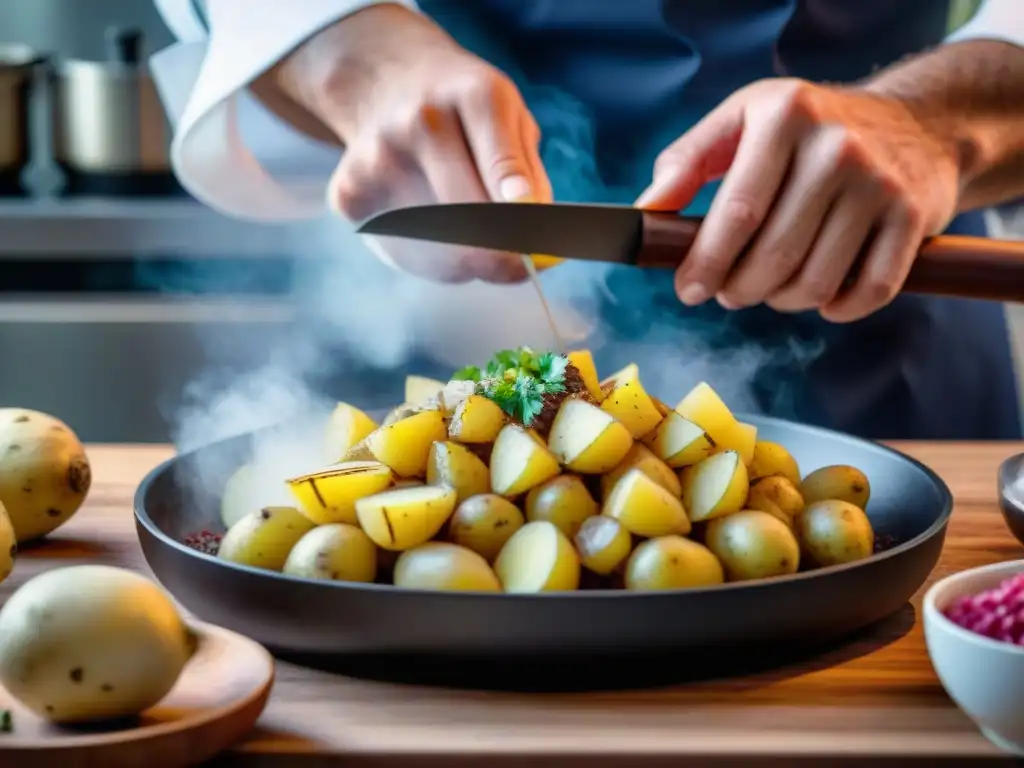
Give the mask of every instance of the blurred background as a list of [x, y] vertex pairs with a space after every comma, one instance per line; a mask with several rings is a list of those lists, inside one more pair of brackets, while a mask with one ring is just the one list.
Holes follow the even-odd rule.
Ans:
[[[60, 414], [88, 441], [163, 441], [168, 439], [168, 415], [178, 392], [202, 369], [205, 350], [199, 345], [205, 327], [229, 338], [221, 354], [244, 365], [274, 332], [284, 332], [294, 313], [289, 297], [296, 260], [330, 257], [309, 252], [297, 230], [232, 221], [202, 208], [176, 189], [167, 164], [168, 133], [161, 109], [146, 80], [145, 58], [171, 41], [150, 0], [0, 0], [0, 119], [0, 367], [0, 402]], [[990, 214], [991, 235], [1001, 237], [1024, 236], [1024, 216], [1010, 209]], [[30, 99], [22, 101], [31, 52], [15, 46], [27, 46], [54, 59], [48, 74], [36, 74]], [[949, 25], [956, 27], [972, 15], [977, 0], [954, 0]], [[1024, 359], [1024, 309], [1010, 308], [1019, 357]], [[22, 164], [26, 167], [21, 189], [3, 169]], [[11, 148], [22, 131], [28, 134], [29, 151], [22, 157]]]

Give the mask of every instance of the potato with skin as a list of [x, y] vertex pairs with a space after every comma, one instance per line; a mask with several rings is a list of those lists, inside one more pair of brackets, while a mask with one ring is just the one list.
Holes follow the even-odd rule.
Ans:
[[608, 575], [625, 563], [632, 550], [632, 537], [627, 529], [614, 518], [601, 515], [585, 519], [574, 537], [574, 544], [579, 554], [582, 566], [588, 570], [599, 575]]
[[13, 570], [17, 551], [16, 534], [4, 507], [0, 502], [0, 584], [8, 577]]
[[632, 437], [638, 439], [657, 427], [663, 417], [640, 381], [638, 368], [634, 366], [625, 369], [611, 378], [612, 385], [600, 407], [625, 425]]
[[329, 418], [324, 437], [325, 445], [325, 461], [330, 462], [337, 462], [356, 444], [364, 439], [378, 427], [377, 423], [362, 410], [348, 403], [339, 402]]
[[421, 477], [425, 475], [431, 445], [437, 441], [444, 441], [447, 437], [447, 428], [440, 410], [429, 410], [417, 413], [376, 430], [366, 438], [368, 448], [376, 460], [388, 466], [398, 475], [404, 477]]
[[359, 525], [376, 545], [384, 550], [403, 551], [431, 540], [442, 528], [454, 511], [457, 497], [454, 488], [427, 485], [389, 490], [356, 500], [356, 512]]
[[387, 426], [421, 412], [424, 410], [434, 410], [433, 408], [427, 409], [412, 403], [403, 403], [389, 410], [381, 422], [381, 426]]
[[517, 425], [507, 424], [499, 433], [492, 450], [490, 462], [491, 487], [493, 492], [506, 497], [515, 497], [546, 481], [559, 474], [561, 470], [558, 460], [540, 439]]
[[394, 568], [394, 585], [399, 588], [432, 590], [500, 592], [502, 588], [497, 576], [487, 561], [479, 554], [465, 547], [446, 542], [428, 542], [403, 552], [399, 557]]
[[599, 514], [601, 508], [591, 495], [580, 476], [568, 474], [562, 474], [530, 490], [525, 500], [525, 516], [528, 521], [546, 520], [556, 525], [569, 539], [575, 535], [583, 521], [592, 516]]
[[757, 434], [757, 428], [753, 425], [742, 422], [738, 422], [737, 439], [735, 449], [740, 455], [745, 464], [749, 467], [753, 460], [755, 450]]
[[552, 424], [548, 437], [548, 446], [552, 454], [570, 471], [585, 474], [601, 474], [614, 468], [626, 455], [634, 443], [628, 428], [623, 423], [601, 408], [581, 399], [567, 398], [561, 405]]
[[83, 446], [69, 426], [55, 417], [36, 411], [17, 408], [0, 408], [0, 501], [4, 504], [19, 543], [40, 538], [62, 525], [76, 513], [87, 496], [91, 483], [91, 468]]
[[365, 462], [347, 462], [327, 467], [316, 472], [287, 480], [287, 486], [299, 504], [299, 508], [310, 520], [319, 525], [334, 523], [356, 523], [355, 504], [357, 499], [380, 492], [392, 485], [393, 470], [378, 461]]
[[834, 499], [844, 501], [854, 505], [863, 510], [866, 509], [870, 496], [870, 484], [865, 474], [857, 468], [846, 465], [834, 465], [817, 469], [804, 478], [800, 485], [800, 490], [806, 504], [810, 505], [820, 501]]
[[316, 525], [305, 515], [293, 507], [265, 507], [242, 518], [226, 532], [220, 543], [217, 557], [225, 561], [273, 571], [281, 571], [292, 549], [304, 535], [313, 529]]
[[724, 568], [729, 581], [757, 580], [796, 573], [799, 567], [800, 557], [799, 545], [791, 528], [774, 516], [766, 512], [755, 510], [745, 510], [734, 514], [711, 520], [705, 533], [705, 545], [718, 557]]
[[478, 394], [472, 394], [455, 408], [448, 427], [448, 433], [451, 439], [461, 443], [482, 444], [494, 442], [507, 421], [507, 416], [500, 406], [488, 398]]
[[767, 477], [778, 475], [784, 477], [797, 488], [801, 485], [801, 474], [797, 462], [786, 448], [777, 442], [757, 440], [754, 446], [753, 457], [748, 469], [751, 482]]
[[740, 511], [745, 505], [749, 490], [749, 484], [746, 466], [736, 451], [726, 451], [712, 456], [681, 471], [680, 478], [683, 490], [682, 500], [692, 522], [708, 520]]
[[552, 591], [572, 591], [578, 589], [580, 578], [580, 566], [578, 554], [569, 539], [552, 523], [545, 521], [529, 522], [518, 530], [508, 541], [499, 553], [494, 569], [505, 592], [513, 593], [534, 593]]
[[459, 502], [476, 495], [490, 492], [490, 469], [479, 457], [463, 446], [451, 441], [434, 442], [429, 453], [426, 474], [427, 483], [431, 485], [441, 485], [454, 488]]
[[606, 499], [617, 481], [630, 469], [638, 469], [678, 498], [681, 496], [681, 484], [677, 475], [647, 447], [643, 443], [635, 442], [630, 450], [620, 463], [613, 469], [600, 477], [601, 494], [602, 499]]
[[802, 514], [796, 521], [796, 532], [804, 558], [811, 567], [824, 567], [862, 560], [872, 555], [874, 550], [874, 533], [868, 517], [862, 509], [846, 501], [832, 499], [810, 503]]
[[748, 509], [759, 510], [774, 515], [792, 529], [794, 519], [803, 512], [805, 506], [804, 501], [799, 491], [790, 480], [781, 475], [771, 475], [757, 480], [751, 483], [746, 505]]
[[0, 609], [0, 682], [8, 693], [36, 715], [48, 721], [67, 724], [92, 722], [138, 715], [159, 702], [170, 692], [197, 647], [197, 639], [186, 625], [170, 597], [160, 587], [139, 574], [124, 569], [98, 565], [80, 565], [49, 570], [25, 582]]
[[496, 494], [487, 493], [466, 498], [456, 509], [449, 522], [448, 531], [448, 539], [453, 543], [474, 551], [490, 562], [494, 560], [510, 537], [526, 523], [522, 512], [515, 504]]
[[570, 364], [576, 368], [589, 395], [598, 405], [605, 399], [591, 351], [584, 349], [569, 352], [566, 356]]
[[682, 416], [703, 428], [715, 444], [717, 451], [738, 451], [742, 456], [749, 439], [748, 432], [735, 417], [716, 392], [705, 382], [700, 382], [677, 404], [674, 410]]
[[725, 580], [723, 567], [717, 557], [706, 546], [677, 535], [671, 535], [650, 539], [639, 543], [626, 564], [625, 589], [635, 591], [648, 591], [693, 588], [722, 584]]
[[301, 578], [368, 583], [375, 581], [377, 571], [377, 548], [365, 533], [356, 526], [342, 523], [319, 526], [305, 534], [295, 545], [290, 552], [283, 568], [283, 573]]
[[368, 444], [368, 438], [364, 438], [355, 444], [342, 454], [340, 461], [337, 463], [362, 462], [375, 462], [377, 461]]
[[648, 538], [676, 534], [688, 534], [691, 529], [691, 521], [687, 514], [683, 502], [638, 469], [632, 469], [623, 475], [611, 491], [602, 508], [602, 515], [615, 519], [634, 535]]
[[673, 411], [668, 414], [655, 429], [644, 438], [644, 443], [649, 447], [653, 454], [671, 468], [678, 469], [694, 464], [708, 457], [715, 451], [716, 445], [700, 426]]
[[231, 475], [225, 484], [221, 499], [220, 516], [225, 529], [229, 529], [240, 519], [246, 515], [265, 506], [290, 506], [294, 504], [295, 499], [283, 480], [267, 474], [264, 468], [249, 464], [243, 464]]
[[446, 383], [432, 378], [415, 375], [408, 375], [405, 380], [404, 393], [404, 400], [408, 403], [424, 405], [439, 396]]

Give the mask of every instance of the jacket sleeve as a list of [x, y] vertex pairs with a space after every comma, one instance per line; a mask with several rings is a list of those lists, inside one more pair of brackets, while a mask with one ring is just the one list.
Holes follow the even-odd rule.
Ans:
[[[309, 37], [333, 23], [365, 7], [389, 0], [306, 0], [290, 3], [273, 0], [155, 0], [156, 6], [179, 41], [150, 58], [150, 66], [159, 94], [174, 130], [171, 152], [172, 167], [184, 187], [198, 200], [227, 215], [251, 220], [280, 221], [316, 218], [327, 211], [325, 189], [341, 150], [305, 136], [267, 110], [248, 90], [249, 84]], [[416, 9], [415, 0], [397, 0], [403, 5]]]
[[982, 0], [977, 10], [970, 20], [954, 32], [947, 38], [947, 42], [958, 42], [970, 40], [997, 40], [1024, 47], [1024, 4], [1019, 0]]

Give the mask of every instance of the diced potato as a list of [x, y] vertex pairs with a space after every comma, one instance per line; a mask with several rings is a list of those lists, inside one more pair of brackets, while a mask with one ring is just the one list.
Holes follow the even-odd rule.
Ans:
[[662, 420], [662, 415], [640, 381], [638, 368], [628, 367], [611, 379], [613, 385], [600, 407], [613, 416], [627, 427], [632, 437], [639, 438], [653, 430]]
[[768, 441], [758, 440], [754, 447], [753, 459], [749, 466], [749, 474], [752, 483], [761, 478], [779, 475], [784, 477], [797, 487], [801, 484], [801, 474], [797, 462], [785, 447], [778, 443]]
[[755, 580], [796, 573], [799, 567], [800, 552], [797, 540], [791, 528], [771, 514], [756, 510], [746, 510], [730, 515], [710, 520], [705, 535], [705, 544], [720, 560], [725, 570], [729, 581]]
[[385, 416], [381, 422], [381, 426], [387, 426], [401, 420], [420, 412], [423, 410], [434, 410], [432, 409], [426, 409], [413, 403], [402, 403], [389, 411]]
[[638, 469], [646, 474], [653, 480], [677, 497], [681, 497], [681, 485], [676, 473], [662, 461], [648, 448], [642, 443], [636, 442], [624, 458], [615, 468], [601, 476], [600, 481], [602, 499], [606, 499], [617, 481], [630, 469]]
[[401, 553], [395, 565], [393, 575], [394, 585], [401, 588], [431, 590], [501, 592], [501, 585], [491, 566], [476, 552], [456, 544], [441, 542], [428, 542]]
[[305, 534], [294, 546], [288, 556], [283, 569], [284, 574], [305, 578], [369, 583], [375, 580], [377, 572], [377, 548], [364, 531], [353, 525], [340, 523], [319, 526]]
[[437, 399], [443, 414], [447, 418], [451, 418], [459, 406], [476, 393], [477, 383], [470, 381], [455, 380], [445, 384]]
[[338, 462], [347, 451], [366, 437], [378, 427], [375, 421], [360, 409], [350, 404], [341, 402], [335, 408], [329, 418], [325, 433], [325, 459], [329, 462]]
[[850, 502], [834, 499], [809, 503], [803, 514], [796, 519], [796, 530], [802, 553], [811, 567], [823, 567], [857, 561], [872, 556], [874, 549], [874, 533], [869, 519], [863, 510]]
[[568, 361], [578, 370], [589, 395], [593, 398], [596, 403], [600, 404], [604, 398], [596, 368], [591, 352], [585, 349], [572, 351], [567, 354]]
[[652, 401], [659, 413], [663, 418], [669, 415], [673, 411], [667, 404], [660, 400], [652, 396]]
[[737, 442], [735, 449], [740, 455], [746, 465], [749, 466], [753, 460], [756, 442], [757, 432], [757, 428], [753, 425], [738, 421]]
[[356, 523], [355, 502], [360, 498], [383, 491], [391, 485], [393, 477], [391, 469], [382, 463], [372, 462], [349, 462], [329, 466], [313, 473], [289, 479], [286, 484], [299, 503], [301, 510], [310, 520], [319, 525], [331, 523]]
[[708, 434], [716, 446], [716, 451], [732, 450], [739, 452], [741, 457], [748, 442], [749, 436], [716, 392], [705, 382], [700, 382], [676, 406], [674, 410], [682, 416], [703, 428]]
[[426, 474], [427, 482], [432, 485], [444, 485], [455, 489], [459, 502], [476, 495], [490, 492], [490, 469], [480, 458], [465, 447], [454, 442], [434, 442], [431, 447], [428, 459]]
[[680, 478], [683, 490], [682, 500], [692, 522], [703, 521], [737, 512], [744, 508], [748, 496], [749, 484], [746, 466], [737, 452], [727, 451], [712, 456], [681, 471]]
[[567, 537], [572, 538], [579, 529], [584, 520], [599, 513], [600, 509], [581, 478], [575, 475], [564, 474], [553, 478], [530, 490], [525, 501], [526, 520], [531, 521], [546, 520], [557, 526]]
[[408, 375], [405, 380], [404, 400], [408, 403], [423, 405], [437, 398], [446, 384], [436, 379], [414, 375]]
[[295, 499], [282, 479], [268, 475], [252, 464], [244, 464], [237, 469], [225, 483], [220, 506], [221, 520], [225, 529], [229, 529], [242, 517], [266, 506], [291, 506]]
[[552, 523], [545, 521], [528, 522], [510, 538], [501, 551], [495, 563], [495, 571], [505, 591], [511, 593], [534, 593], [550, 591], [571, 591], [578, 588], [580, 577], [580, 565], [578, 556], [570, 540]]
[[763, 511], [773, 515], [792, 528], [794, 518], [802, 513], [805, 506], [804, 501], [797, 488], [785, 477], [781, 475], [771, 475], [757, 480], [751, 483], [746, 507], [750, 509]]
[[223, 560], [262, 569], [281, 571], [292, 549], [302, 537], [315, 527], [313, 522], [298, 510], [290, 507], [267, 507], [244, 516], [227, 531], [221, 541], [217, 556]]
[[456, 442], [477, 444], [493, 442], [507, 421], [506, 414], [496, 403], [484, 396], [473, 394], [455, 408], [448, 429], [449, 436]]
[[691, 522], [681, 501], [639, 469], [631, 469], [624, 474], [615, 485], [604, 504], [602, 514], [617, 520], [632, 534], [643, 537], [654, 537], [672, 534], [687, 534], [691, 528]]
[[717, 557], [705, 546], [677, 535], [670, 535], [642, 541], [635, 549], [627, 562], [625, 578], [626, 589], [636, 591], [670, 590], [700, 587], [721, 584], [725, 580], [723, 568]]
[[670, 467], [677, 469], [695, 464], [711, 455], [714, 451], [716, 446], [704, 429], [693, 422], [673, 411], [667, 415], [655, 429], [644, 438], [644, 443], [650, 448], [654, 455]]
[[490, 461], [491, 487], [493, 492], [506, 497], [513, 497], [523, 493], [559, 474], [561, 470], [557, 459], [542, 442], [517, 425], [509, 424], [500, 431], [494, 443]]
[[866, 509], [870, 496], [870, 484], [865, 474], [855, 467], [844, 465], [834, 465], [820, 468], [810, 473], [800, 484], [800, 490], [805, 502], [808, 506], [817, 502], [832, 499], [845, 501], [862, 509]]
[[367, 438], [364, 438], [343, 453], [339, 463], [360, 462], [370, 461], [375, 462], [377, 461], [369, 447]]
[[601, 381], [600, 386], [606, 391], [611, 390], [618, 382], [639, 379], [639, 366], [635, 363], [630, 363]]
[[584, 400], [567, 398], [562, 404], [552, 424], [548, 438], [548, 445], [551, 451], [563, 465], [572, 471], [587, 474], [600, 474], [614, 468], [625, 456], [633, 445], [633, 439], [627, 427], [606, 411]]
[[417, 413], [376, 430], [367, 437], [367, 445], [376, 460], [388, 466], [397, 474], [403, 477], [424, 477], [431, 446], [434, 442], [447, 440], [447, 431], [442, 414], [437, 410], [429, 410]]
[[454, 511], [456, 503], [456, 491], [451, 488], [430, 485], [389, 490], [357, 500], [356, 511], [359, 524], [375, 544], [383, 549], [395, 551], [405, 550], [428, 541], [438, 533]]
[[479, 554], [489, 562], [493, 561], [511, 536], [525, 524], [524, 515], [517, 506], [508, 500], [495, 494], [487, 493], [466, 498], [455, 511], [450, 520], [448, 531], [448, 537], [451, 542], [467, 548]]
[[574, 543], [579, 554], [582, 566], [600, 575], [608, 575], [624, 564], [632, 551], [632, 537], [627, 529], [613, 517], [596, 516], [585, 519], [574, 537]]

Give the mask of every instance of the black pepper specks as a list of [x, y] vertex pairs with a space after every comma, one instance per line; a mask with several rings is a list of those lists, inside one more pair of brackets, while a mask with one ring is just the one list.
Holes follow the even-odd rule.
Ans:
[[30, 421], [30, 417], [27, 415], [23, 415], [14, 419], [14, 423], [26, 423]]
[[47, 508], [47, 515], [55, 518], [61, 516], [61, 511], [55, 508]]
[[114, 688], [113, 684], [108, 683], [104, 683], [100, 685], [100, 690], [105, 693], [113, 692]]
[[75, 667], [69, 671], [69, 677], [71, 681], [77, 684], [82, 682], [84, 675], [84, 670], [80, 667]]

